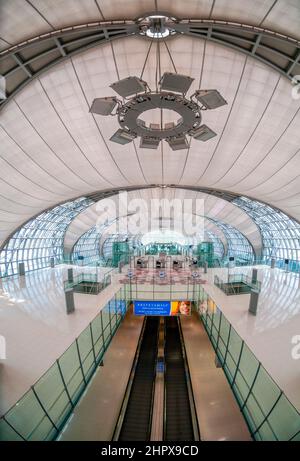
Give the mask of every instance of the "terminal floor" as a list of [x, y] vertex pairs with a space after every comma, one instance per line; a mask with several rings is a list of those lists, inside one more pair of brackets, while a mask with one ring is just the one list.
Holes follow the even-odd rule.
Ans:
[[[50, 367], [80, 334], [89, 323], [120, 287], [118, 283], [108, 287], [98, 295], [75, 294], [75, 312], [70, 315], [66, 314], [65, 298], [63, 286], [63, 281], [67, 279], [67, 265], [61, 265], [52, 269], [48, 268], [27, 273], [25, 277], [12, 277], [5, 279], [0, 279], [0, 334], [6, 338], [6, 360], [0, 360], [0, 416], [12, 407]], [[90, 272], [96, 269], [73, 266], [74, 274], [85, 271]], [[98, 272], [104, 273], [107, 268], [99, 268]]]
[[[201, 278], [199, 271], [194, 270], [190, 269], [184, 269], [176, 270], [169, 268], [164, 269], [132, 269], [131, 283], [144, 284], [166, 285], [173, 284], [186, 284], [190, 283], [203, 284], [207, 282]], [[128, 277], [124, 277], [120, 279], [120, 283], [128, 284]], [[161, 277], [160, 273], [164, 273], [163, 277]]]
[[244, 419], [224, 374], [222, 368], [217, 368], [214, 361], [215, 355], [212, 347], [205, 330], [196, 312], [191, 317], [181, 317], [181, 323], [191, 379], [200, 432], [201, 440], [206, 441], [243, 441], [252, 440]]

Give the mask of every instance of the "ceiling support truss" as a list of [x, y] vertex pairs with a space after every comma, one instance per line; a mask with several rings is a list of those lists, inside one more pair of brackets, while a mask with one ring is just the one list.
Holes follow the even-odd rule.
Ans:
[[[20, 90], [32, 80], [55, 65], [84, 50], [107, 42], [116, 39], [136, 35], [145, 36], [145, 24], [141, 21], [123, 21], [100, 22], [65, 28], [33, 38], [0, 52], [0, 74], [6, 78], [6, 99], [0, 101], [0, 109]], [[177, 20], [165, 24], [174, 34], [170, 37], [182, 34], [214, 42], [251, 56], [271, 67], [282, 75], [292, 80], [295, 76], [300, 74], [300, 42], [290, 37], [260, 28], [248, 25], [228, 22], [209, 20]]]

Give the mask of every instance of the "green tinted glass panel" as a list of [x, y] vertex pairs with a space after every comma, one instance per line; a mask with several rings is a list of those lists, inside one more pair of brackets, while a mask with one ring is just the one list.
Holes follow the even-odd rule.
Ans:
[[253, 432], [263, 421], [265, 416], [260, 407], [258, 403], [251, 393], [248, 399], [246, 405], [245, 410], [244, 410], [248, 415], [250, 419], [251, 425], [253, 429]]
[[290, 440], [295, 441], [300, 441], [300, 431]]
[[110, 318], [109, 307], [107, 304], [101, 311], [102, 318], [103, 324], [103, 331], [106, 328], [110, 321]]
[[59, 370], [57, 363], [55, 363], [43, 376], [34, 387], [37, 394], [43, 405], [45, 409], [56, 426], [60, 426], [63, 422], [67, 415], [71, 409], [71, 406], [60, 375]]
[[213, 316], [213, 323], [217, 331], [219, 330], [221, 318], [221, 312], [217, 307], [216, 311]]
[[240, 337], [232, 327], [230, 333], [230, 338], [228, 348], [228, 350], [233, 360], [237, 365], [242, 345], [242, 341]]
[[91, 333], [90, 326], [88, 326], [80, 335], [78, 338], [78, 343], [80, 356], [82, 363], [84, 362], [85, 358], [89, 355], [91, 350], [92, 350], [92, 346]]
[[241, 358], [239, 366], [239, 369], [248, 384], [251, 385], [255, 377], [259, 364], [259, 362], [255, 357], [246, 344], [244, 344]]
[[233, 388], [234, 391], [237, 392], [238, 398], [240, 404], [243, 404], [248, 395], [250, 387], [241, 374], [240, 371], [238, 371], [235, 378], [235, 382]]
[[221, 319], [220, 332], [220, 337], [226, 345], [228, 340], [229, 331], [230, 325], [226, 318], [223, 315]]
[[211, 335], [211, 340], [213, 344], [216, 348], [217, 344], [218, 336], [218, 331], [213, 325]]
[[35, 429], [28, 440], [31, 441], [49, 441], [54, 440], [54, 439], [58, 434], [58, 433], [53, 427], [49, 421], [47, 417], [45, 417], [41, 422]]
[[211, 329], [212, 321], [210, 317], [208, 315], [207, 318], [206, 326], [209, 336], [211, 333]]
[[88, 380], [92, 374], [94, 370], [96, 365], [95, 364], [93, 351], [90, 351], [90, 352], [85, 358], [82, 362], [82, 366], [86, 380]]
[[116, 319], [115, 315], [111, 320], [111, 326], [112, 334], [113, 336], [117, 328]]
[[101, 336], [95, 344], [94, 346], [96, 358], [97, 362], [101, 358], [104, 352], [103, 337]]
[[109, 324], [104, 331], [104, 340], [105, 348], [107, 348], [110, 341], [110, 329]]
[[[52, 440], [57, 436], [57, 428], [59, 429], [70, 413], [72, 406], [69, 400], [68, 394], [75, 404], [85, 386], [76, 343], [73, 343], [59, 359], [60, 368], [69, 393], [66, 391], [60, 371], [56, 362], [43, 376], [34, 387], [37, 397], [31, 389], [6, 415], [7, 421], [0, 419], [0, 440]], [[83, 361], [82, 366], [86, 377], [90, 377], [94, 370], [95, 364], [90, 327], [86, 327], [78, 339], [78, 347]], [[104, 351], [100, 316], [99, 314], [92, 324], [92, 330], [96, 337], [95, 348], [99, 360], [102, 356]], [[111, 329], [108, 321], [105, 331], [106, 348], [111, 340]], [[119, 316], [125, 315], [126, 307], [123, 302]], [[115, 330], [117, 326], [117, 317], [115, 313], [112, 320]], [[106, 316], [109, 320], [109, 312], [105, 312]]]
[[201, 316], [202, 321], [206, 328], [207, 320], [207, 313], [202, 313]]
[[265, 415], [269, 412], [279, 396], [280, 392], [279, 388], [277, 386], [264, 369], [261, 367], [260, 369], [254, 385], [252, 389], [252, 393], [256, 398]]
[[254, 436], [254, 437], [257, 441], [258, 439], [264, 441], [274, 441], [278, 440], [275, 434], [272, 430], [269, 423], [266, 421], [261, 427], [257, 433]]
[[220, 356], [221, 356], [223, 360], [225, 359], [226, 349], [226, 343], [225, 345], [223, 339], [219, 336], [218, 348], [218, 352]]
[[229, 353], [227, 353], [226, 357], [226, 361], [224, 365], [224, 369], [227, 375], [229, 382], [231, 383], [233, 379], [236, 369], [236, 364]]
[[60, 364], [67, 388], [71, 397], [73, 402], [77, 401], [78, 396], [85, 386], [80, 365], [76, 344], [74, 342], [67, 350], [59, 359]]
[[284, 395], [282, 395], [269, 417], [268, 420], [274, 431], [278, 439], [283, 441], [290, 440], [300, 429], [300, 415], [287, 399]]
[[23, 440], [6, 422], [4, 419], [0, 419], [0, 441], [16, 441]]
[[101, 315], [99, 314], [92, 323], [92, 327], [94, 346], [96, 361], [102, 353], [103, 345], [102, 327], [101, 322]]
[[98, 315], [97, 316], [92, 322], [92, 330], [94, 343], [96, 343], [98, 340], [102, 335], [101, 317], [102, 316]]
[[32, 390], [30, 390], [6, 415], [6, 418], [13, 427], [27, 440], [44, 440], [53, 435], [54, 436], [56, 431], [53, 430], [53, 426], [45, 414], [37, 400]]

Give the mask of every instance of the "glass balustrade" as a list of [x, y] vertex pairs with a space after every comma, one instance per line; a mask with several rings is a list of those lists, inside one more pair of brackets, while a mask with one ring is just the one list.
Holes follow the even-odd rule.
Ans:
[[135, 299], [148, 299], [191, 300], [200, 317], [251, 433], [254, 440], [265, 440], [300, 441], [300, 414], [268, 373], [213, 300], [206, 292], [202, 285], [194, 283], [180, 286], [142, 285], [129, 283], [124, 286], [85, 329], [77, 339], [40, 379], [32, 387], [0, 420], [0, 440], [52, 440], [57, 437], [101, 361], [113, 336], [125, 315], [128, 301]]
[[277, 441], [300, 441], [300, 414], [292, 404], [255, 356], [224, 315], [213, 300], [209, 297], [201, 286], [197, 286], [197, 309], [221, 365], [246, 421], [252, 436], [254, 440]]
[[51, 367], [31, 388], [0, 420], [0, 441], [7, 441], [23, 440], [28, 441], [54, 440], [62, 429], [90, 380], [99, 366], [108, 347], [127, 310], [127, 302], [126, 291], [123, 286], [120, 291], [112, 298], [82, 332], [79, 336]]

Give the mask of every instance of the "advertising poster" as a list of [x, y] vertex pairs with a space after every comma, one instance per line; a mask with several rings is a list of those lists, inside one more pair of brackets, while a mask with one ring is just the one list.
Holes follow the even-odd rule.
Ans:
[[178, 301], [134, 301], [134, 315], [164, 316], [185, 315], [191, 315], [191, 301], [182, 300]]
[[191, 315], [191, 301], [188, 301], [184, 300], [182, 301], [172, 301], [171, 304], [171, 315]]

